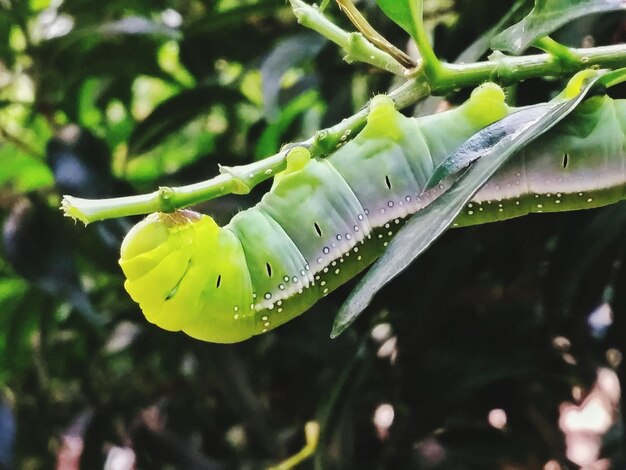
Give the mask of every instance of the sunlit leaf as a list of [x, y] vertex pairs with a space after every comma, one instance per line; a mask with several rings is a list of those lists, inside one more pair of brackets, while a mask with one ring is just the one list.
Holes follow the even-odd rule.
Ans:
[[507, 29], [495, 37], [491, 43], [492, 48], [517, 54], [522, 52], [535, 40], [552, 32], [571, 21], [587, 15], [626, 9], [626, 0], [536, 0], [534, 8], [523, 20]]
[[415, 38], [417, 34], [412, 18], [411, 10], [409, 4], [412, 1], [422, 1], [420, 0], [376, 0], [376, 2], [386, 15], [408, 33], [411, 37]]
[[12, 145], [7, 144], [0, 146], [0, 161], [2, 161], [2, 171], [0, 171], [0, 186], [8, 186], [17, 191], [23, 192], [27, 192], [47, 187], [51, 187], [54, 183], [54, 179], [50, 170], [42, 160], [27, 154]]
[[446, 230], [477, 191], [510, 157], [537, 137], [550, 129], [575, 109], [596, 81], [598, 77], [587, 84], [574, 98], [526, 108], [491, 125], [476, 134], [446, 158], [450, 161], [477, 161], [453, 183], [451, 187], [427, 207], [414, 215], [392, 240], [384, 254], [376, 262], [352, 292], [337, 314], [331, 336], [335, 337], [347, 328], [369, 304], [378, 291], [392, 279], [405, 269], [439, 237]]

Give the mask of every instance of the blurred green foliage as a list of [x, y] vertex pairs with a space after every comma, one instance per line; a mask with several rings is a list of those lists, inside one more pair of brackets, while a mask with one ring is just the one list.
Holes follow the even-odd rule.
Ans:
[[[300, 139], [357, 111], [371, 95], [393, 87], [392, 78], [361, 65], [347, 65], [334, 47], [299, 26], [283, 0], [20, 0], [0, 1], [0, 207], [5, 239], [0, 258], [0, 468], [49, 469], [61, 462], [69, 468], [95, 468], [135, 459], [137, 468], [265, 468], [302, 447], [304, 422], [318, 419], [323, 430], [317, 455], [303, 468], [543, 469], [574, 468], [559, 414], [565, 403], [582, 404], [601, 371], [615, 371], [623, 379], [622, 352], [626, 346], [626, 282], [624, 241], [626, 204], [585, 212], [544, 215], [449, 232], [418, 263], [387, 287], [360, 321], [337, 340], [328, 339], [334, 315], [351, 286], [345, 286], [298, 319], [270, 333], [238, 345], [206, 344], [150, 326], [124, 291], [117, 261], [119, 241], [133, 220], [113, 221], [82, 228], [63, 218], [57, 208], [62, 193], [114, 196], [206, 179], [216, 174], [217, 164], [234, 165], [273, 154], [284, 143]], [[451, 61], [506, 14], [514, 2], [459, 0], [425, 2], [437, 54]], [[613, 14], [586, 18], [563, 28], [556, 37], [576, 47], [584, 40], [606, 45], [623, 40], [623, 16]], [[602, 456], [623, 467], [621, 412], [610, 401], [610, 421], [596, 436], [603, 439]], [[407, 46], [407, 35], [378, 10], [374, 1], [361, 1], [359, 7], [381, 33], [400, 48]], [[538, 78], [507, 90], [520, 105], [545, 100], [561, 84]], [[201, 206], [222, 222], [258, 198], [258, 191], [247, 197], [226, 197]], [[332, 4], [326, 12], [349, 31], [349, 23]], [[448, 99], [454, 104], [467, 95], [463, 92]]]

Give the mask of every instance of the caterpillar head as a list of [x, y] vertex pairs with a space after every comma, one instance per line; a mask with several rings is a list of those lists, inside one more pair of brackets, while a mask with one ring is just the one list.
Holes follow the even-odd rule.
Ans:
[[140, 306], [147, 319], [162, 328], [172, 331], [183, 331], [191, 336], [207, 341], [224, 343], [244, 340], [253, 334], [254, 312], [250, 311], [248, 295], [250, 282], [241, 245], [232, 233], [219, 227], [211, 217], [186, 210], [170, 214], [158, 213], [152, 214], [132, 228], [122, 243], [120, 265], [126, 277], [125, 287], [130, 295]]

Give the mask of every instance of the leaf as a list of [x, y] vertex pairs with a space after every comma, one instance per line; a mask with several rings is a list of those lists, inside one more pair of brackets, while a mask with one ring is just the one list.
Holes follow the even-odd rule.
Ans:
[[174, 132], [178, 130], [202, 113], [208, 112], [212, 105], [228, 102], [245, 101], [244, 97], [237, 91], [217, 86], [209, 85], [183, 91], [159, 104], [144, 120], [139, 123], [133, 131], [128, 141], [129, 153], [134, 154], [144, 153], [158, 144]]
[[182, 36], [180, 32], [176, 29], [165, 25], [165, 24], [153, 21], [147, 18], [136, 16], [129, 16], [119, 20], [102, 24], [97, 27], [96, 31], [105, 35], [139, 35], [162, 36], [169, 39], [180, 40]]
[[487, 146], [478, 160], [452, 184], [450, 188], [425, 208], [414, 215], [392, 240], [384, 254], [376, 262], [359, 283], [342, 306], [335, 319], [331, 337], [336, 337], [348, 327], [369, 304], [377, 292], [387, 283], [405, 269], [445, 231], [484, 183], [514, 154], [540, 135], [546, 132], [574, 110], [598, 79], [596, 75], [574, 98], [535, 106], [523, 109], [483, 129], [455, 150], [447, 159], [454, 161], [461, 155], [471, 155], [481, 150], [473, 147], [482, 140]]
[[532, 42], [541, 37], [548, 35], [568, 22], [587, 15], [626, 9], [626, 0], [536, 0], [534, 9], [520, 22], [508, 28], [494, 38], [491, 43], [492, 48], [517, 54], [523, 52]]
[[316, 56], [327, 41], [324, 37], [316, 33], [305, 32], [290, 37], [280, 42], [269, 54], [263, 62], [260, 69], [262, 78], [264, 110], [267, 119], [273, 121], [277, 119], [279, 115], [279, 110], [278, 99], [281, 86], [281, 80], [283, 76], [288, 70], [304, 60], [312, 58]]
[[408, 33], [411, 37], [416, 38], [417, 36], [417, 32], [413, 23], [411, 9], [409, 3], [417, 0], [376, 0], [376, 2], [382, 11], [393, 21]]

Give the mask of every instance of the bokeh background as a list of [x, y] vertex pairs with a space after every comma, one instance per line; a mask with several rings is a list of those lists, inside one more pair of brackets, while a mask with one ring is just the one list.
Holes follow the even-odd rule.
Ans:
[[[370, 97], [395, 86], [392, 77], [362, 64], [346, 64], [336, 46], [298, 25], [284, 0], [0, 0], [0, 221], [4, 228], [0, 253], [0, 469], [60, 468], [257, 469], [279, 462], [304, 446], [304, 423], [316, 419], [322, 430], [317, 454], [301, 468], [418, 469], [605, 469], [626, 467], [620, 388], [625, 379], [622, 356], [626, 343], [626, 204], [582, 212], [531, 216], [502, 223], [451, 231], [379, 295], [357, 323], [335, 341], [328, 338], [335, 313], [353, 284], [347, 285], [289, 324], [236, 346], [206, 344], [150, 326], [126, 294], [117, 260], [121, 238], [136, 219], [115, 220], [83, 227], [62, 216], [58, 209], [61, 194], [100, 198], [151, 191], [160, 185], [182, 185], [215, 176], [218, 164], [240, 165], [275, 153], [283, 143], [304, 139], [360, 109]], [[512, 10], [513, 1], [427, 0], [427, 19], [437, 53], [450, 62]], [[625, 40], [625, 16], [616, 13], [584, 18], [561, 29], [554, 37], [571, 46], [613, 44]], [[506, 89], [511, 101], [523, 104], [549, 99], [562, 82], [554, 79], [535, 79]], [[258, 199], [269, 183], [244, 196], [224, 197], [198, 207], [223, 222]], [[407, 48], [406, 34], [388, 21], [371, 0], [357, 3], [375, 27], [397, 46]], [[460, 102], [468, 95], [465, 89], [454, 96], [430, 100], [406, 113], [419, 114]], [[345, 29], [353, 29], [332, 3], [327, 14]], [[511, 21], [531, 8], [532, 2], [519, 1]]]

